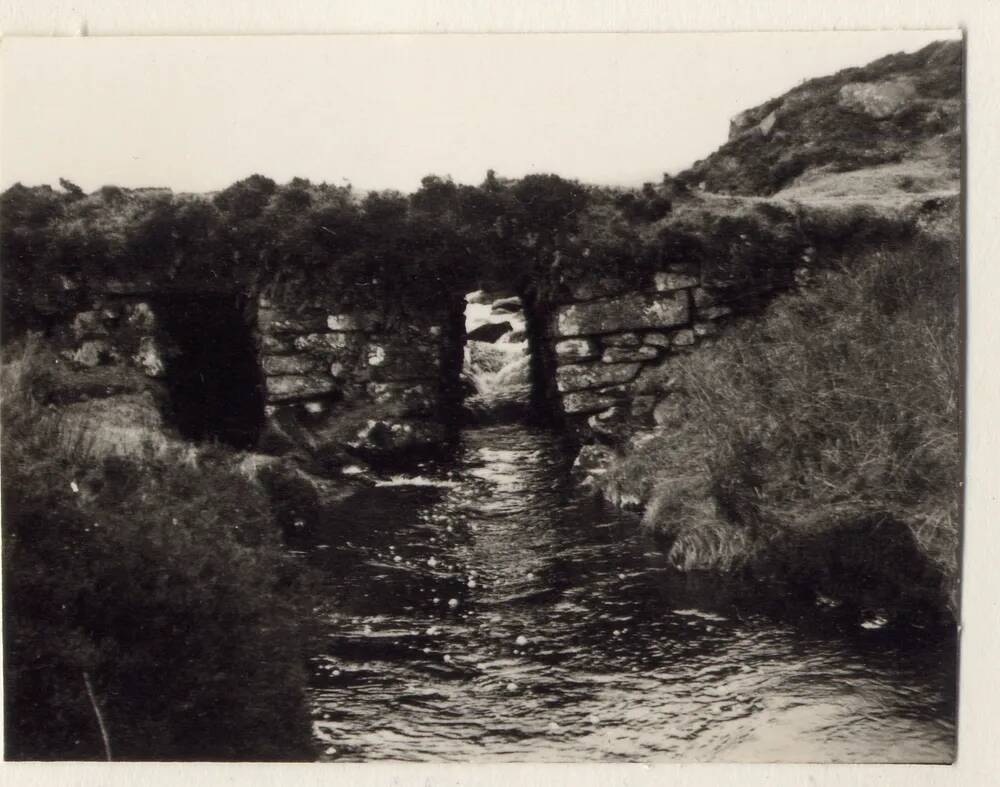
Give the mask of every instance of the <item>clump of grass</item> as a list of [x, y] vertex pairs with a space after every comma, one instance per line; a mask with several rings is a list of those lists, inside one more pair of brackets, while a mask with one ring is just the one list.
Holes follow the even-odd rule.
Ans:
[[820, 277], [812, 289], [778, 299], [759, 323], [747, 326], [663, 373], [671, 388], [683, 388], [689, 416], [628, 456], [608, 474], [609, 483], [628, 483], [649, 504], [646, 525], [672, 539], [673, 561], [682, 566], [733, 568], [757, 548], [788, 533], [819, 534], [847, 524], [895, 522], [907, 524], [924, 556], [938, 566], [945, 578], [945, 591], [954, 604], [957, 584], [960, 511], [960, 338], [959, 331], [960, 249], [954, 237], [922, 237], [859, 254]]
[[36, 355], [23, 349], [3, 364], [0, 387], [3, 397], [3, 518], [5, 706], [7, 757], [15, 759], [309, 759], [310, 732], [305, 700], [305, 633], [298, 622], [308, 618], [308, 598], [297, 567], [284, 555], [264, 490], [239, 473], [236, 455], [216, 450], [187, 463], [168, 453], [98, 450], [85, 440], [53, 440], [65, 427], [58, 414], [35, 398], [46, 371]]

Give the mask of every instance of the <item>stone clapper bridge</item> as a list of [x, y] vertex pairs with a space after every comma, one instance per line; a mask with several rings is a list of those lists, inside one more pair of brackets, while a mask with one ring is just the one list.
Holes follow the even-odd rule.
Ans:
[[[114, 367], [142, 380], [162, 403], [169, 423], [186, 439], [216, 439], [245, 449], [281, 453], [293, 446], [331, 455], [347, 453], [376, 461], [443, 446], [454, 432], [464, 392], [461, 377], [466, 336], [464, 292], [445, 293], [437, 303], [402, 317], [388, 308], [346, 311], [336, 301], [301, 286], [289, 287], [274, 281], [195, 291], [168, 280], [91, 282], [89, 308], [69, 314], [55, 336], [60, 353], [78, 367]], [[759, 309], [768, 295], [794, 286], [794, 267], [784, 263], [775, 267], [753, 292], [719, 279], [702, 264], [672, 263], [641, 275], [621, 276], [597, 271], [553, 287], [544, 299], [528, 288], [520, 292], [530, 356], [531, 411], [541, 421], [569, 429], [587, 441], [625, 420], [638, 424], [660, 422], [671, 409], [671, 396], [663, 390], [663, 364], [681, 362], [685, 355], [716, 336], [725, 320]], [[649, 386], [650, 375], [657, 375], [658, 386]]]

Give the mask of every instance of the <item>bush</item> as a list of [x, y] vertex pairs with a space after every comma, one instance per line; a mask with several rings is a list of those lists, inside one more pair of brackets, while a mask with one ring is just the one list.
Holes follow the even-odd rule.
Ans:
[[[651, 502], [646, 523], [674, 540], [673, 556], [678, 564], [706, 568], [738, 564], [728, 546], [744, 541], [743, 557], [790, 532], [815, 535], [858, 523], [874, 528], [890, 522], [906, 524], [923, 554], [944, 574], [946, 595], [956, 604], [960, 509], [960, 336], [959, 332], [960, 248], [957, 241], [923, 238], [843, 260], [840, 269], [826, 274], [813, 289], [778, 299], [761, 322], [744, 328], [671, 368], [687, 401], [688, 419], [670, 430], [669, 439], [646, 442], [611, 472], [608, 483], [629, 486], [630, 491]], [[701, 537], [712, 527], [714, 551], [703, 544], [699, 557], [684, 553], [683, 541]]]
[[31, 376], [30, 361], [22, 358], [4, 366], [3, 521], [6, 756], [13, 759], [100, 759], [106, 756], [96, 710], [101, 713], [114, 759], [305, 759], [310, 757], [310, 728], [305, 699], [305, 632], [298, 622], [309, 617], [306, 587], [283, 550], [263, 492], [236, 472], [231, 456], [191, 465], [146, 459], [112, 457], [97, 461], [52, 449], [46, 412], [34, 404], [24, 386]]

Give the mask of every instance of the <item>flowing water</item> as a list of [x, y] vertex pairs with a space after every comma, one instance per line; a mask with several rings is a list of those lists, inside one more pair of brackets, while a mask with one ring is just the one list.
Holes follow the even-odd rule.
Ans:
[[390, 476], [331, 513], [325, 526], [298, 545], [299, 553], [325, 576], [329, 608], [323, 612], [324, 644], [313, 660], [314, 731], [327, 760], [427, 760], [496, 761], [645, 760], [948, 761], [954, 754], [955, 639], [938, 635], [901, 642], [897, 632], [828, 626], [817, 607], [814, 624], [791, 623], [740, 604], [740, 590], [676, 574], [641, 533], [636, 518], [600, 503], [570, 480], [567, 456], [555, 435], [519, 425], [468, 428], [451, 460], [423, 464], [405, 476]]

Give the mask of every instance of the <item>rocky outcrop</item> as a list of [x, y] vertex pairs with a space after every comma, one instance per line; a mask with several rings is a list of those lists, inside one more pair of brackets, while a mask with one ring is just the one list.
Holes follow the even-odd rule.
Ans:
[[963, 51], [961, 40], [932, 43], [914, 54], [892, 54], [862, 67], [850, 68], [833, 75], [809, 80], [782, 96], [740, 113], [730, 123], [729, 141], [717, 151], [678, 176], [681, 181], [709, 192], [748, 195], [773, 195], [799, 179], [823, 172], [850, 172], [881, 165], [920, 162], [923, 175], [930, 165], [944, 178], [952, 167], [957, 187], [957, 164], [960, 158], [959, 120], [962, 105]]
[[900, 113], [910, 104], [917, 95], [917, 91], [912, 82], [908, 80], [891, 80], [874, 83], [849, 83], [840, 88], [838, 95], [838, 105], [851, 111], [863, 113], [877, 120], [884, 120]]

